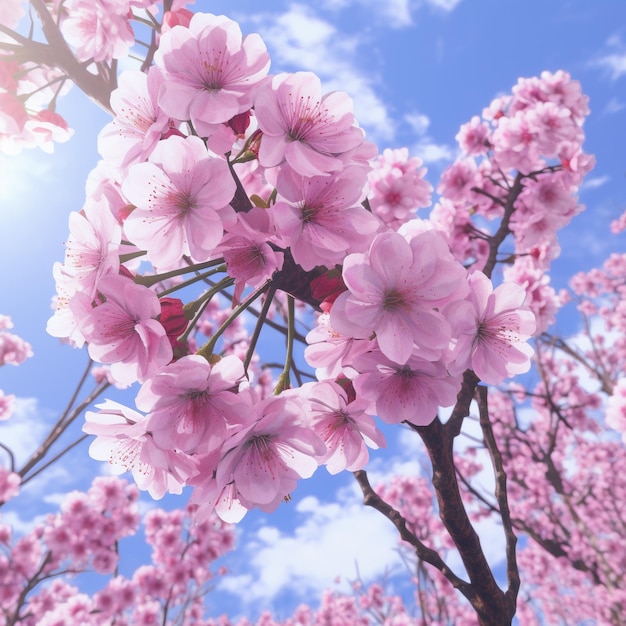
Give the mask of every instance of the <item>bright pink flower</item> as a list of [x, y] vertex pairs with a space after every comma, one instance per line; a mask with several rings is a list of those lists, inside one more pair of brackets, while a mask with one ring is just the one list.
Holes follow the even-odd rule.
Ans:
[[458, 133], [455, 137], [464, 153], [468, 155], [474, 155], [483, 154], [487, 152], [490, 146], [490, 130], [488, 125], [480, 120], [479, 116], [475, 116], [467, 123], [462, 125]]
[[387, 148], [374, 162], [374, 169], [370, 172], [369, 179], [371, 189], [370, 204], [373, 212], [388, 225], [395, 229], [410, 218], [415, 210], [429, 206], [431, 202], [432, 186], [423, 178], [426, 172], [426, 168], [421, 167], [423, 161], [417, 157], [409, 157], [407, 148], [392, 150]]
[[492, 136], [494, 148], [494, 158], [502, 169], [513, 169], [525, 174], [542, 169], [543, 165], [538, 139], [538, 131], [535, 125], [530, 122], [528, 114], [524, 111], [519, 111], [511, 117], [503, 117], [498, 120], [498, 124]]
[[622, 433], [622, 438], [626, 443], [626, 378], [620, 378], [614, 386], [613, 393], [609, 398], [607, 405], [605, 421], [608, 426]]
[[308, 72], [300, 72], [293, 74], [280, 74], [275, 76], [260, 89], [255, 100], [255, 112], [260, 128], [263, 132], [259, 154], [259, 161], [265, 167], [277, 166], [286, 161], [289, 167], [304, 176], [318, 176], [341, 170], [344, 165], [342, 154], [353, 150], [363, 143], [363, 132], [355, 125], [351, 99], [345, 92], [333, 92], [322, 96], [321, 81], [315, 74]]
[[164, 13], [161, 31], [162, 34], [176, 26], [180, 25], [184, 27], [188, 27], [194, 14], [193, 12], [185, 8], [181, 8], [177, 10], [167, 11]]
[[363, 353], [375, 346], [374, 342], [367, 339], [355, 339], [347, 337], [343, 337], [332, 329], [328, 313], [318, 317], [316, 326], [306, 335], [307, 346], [304, 355], [307, 362], [310, 366], [316, 368], [316, 375], [319, 380], [335, 379], [339, 376], [351, 370], [350, 365], [356, 355]]
[[254, 206], [249, 212], [237, 214], [237, 223], [231, 227], [216, 250], [216, 254], [222, 254], [226, 263], [228, 274], [234, 278], [236, 283], [248, 284], [256, 288], [272, 276], [274, 272], [282, 268], [283, 260], [283, 253], [275, 251], [269, 244], [277, 240], [271, 211]]
[[526, 343], [535, 331], [535, 317], [528, 308], [523, 306], [526, 294], [523, 288], [514, 283], [503, 283], [494, 290], [491, 281], [479, 271], [469, 274], [470, 294], [468, 299], [472, 306], [471, 313], [465, 318], [472, 328], [471, 335], [460, 341], [470, 341], [469, 348], [472, 370], [487, 384], [499, 384], [505, 379], [529, 370], [534, 350]]
[[32, 349], [30, 344], [17, 335], [3, 331], [0, 334], [0, 366], [7, 364], [17, 366], [33, 355]]
[[17, 473], [8, 470], [1, 466], [0, 467], [0, 503], [7, 502], [18, 494], [20, 490], [21, 478]]
[[346, 391], [335, 382], [311, 383], [301, 388], [310, 404], [312, 429], [324, 442], [327, 448], [326, 453], [318, 459], [320, 464], [325, 464], [329, 473], [336, 474], [343, 470], [352, 471], [363, 469], [369, 460], [368, 447], [375, 449], [386, 445], [384, 436], [378, 429], [373, 418], [365, 413], [370, 403], [366, 400], [357, 399], [349, 403]]
[[562, 298], [550, 284], [550, 277], [543, 268], [537, 265], [531, 255], [517, 258], [514, 264], [506, 268], [504, 272], [504, 281], [520, 285], [526, 293], [525, 303], [534, 314], [536, 326], [535, 335], [539, 335], [555, 322], [555, 316], [563, 303]]
[[179, 120], [191, 120], [196, 131], [202, 136], [209, 136], [216, 130], [216, 126], [228, 121], [233, 117], [250, 109], [253, 104], [253, 89], [267, 74], [269, 67], [269, 56], [259, 34], [251, 34], [243, 38], [238, 24], [224, 16], [198, 13], [192, 17], [188, 27], [176, 26], [162, 35], [159, 49], [155, 56], [155, 63], [165, 71], [165, 80], [159, 96], [159, 105], [170, 116]]
[[13, 394], [6, 395], [3, 390], [0, 389], [0, 421], [8, 420], [12, 415], [15, 409], [15, 404], [16, 398]]
[[26, 0], [6, 0], [3, 4], [2, 11], [0, 18], [0, 24], [12, 29], [14, 29], [19, 23], [21, 19], [25, 14], [24, 7]]
[[179, 298], [163, 297], [159, 299], [161, 310], [159, 317], [159, 321], [165, 330], [173, 350], [177, 348], [182, 349], [184, 348], [183, 342], [179, 342], [178, 338], [183, 334], [190, 322], [185, 315], [183, 302]]
[[61, 31], [68, 44], [76, 49], [76, 55], [80, 61], [106, 62], [125, 57], [129, 49], [135, 43], [135, 38], [129, 22], [129, 2], [125, 0], [67, 0], [64, 5], [64, 17], [60, 25]]
[[380, 351], [373, 351], [355, 358], [354, 366], [360, 373], [352, 380], [358, 396], [370, 401], [372, 407], [369, 412], [377, 415], [386, 422], [392, 424], [407, 421], [416, 425], [429, 425], [437, 414], [438, 407], [448, 407], [455, 403], [461, 384], [460, 377], [450, 376], [442, 362], [430, 362], [412, 355], [403, 366], [389, 360]]
[[152, 65], [147, 74], [139, 71], [127, 70], [118, 77], [118, 87], [111, 95], [111, 107], [115, 114], [113, 121], [105, 126], [98, 136], [98, 150], [107, 163], [123, 170], [133, 163], [145, 161], [170, 127], [170, 118], [157, 105], [159, 89], [163, 83], [163, 74]]
[[147, 418], [139, 413], [111, 400], [107, 400], [103, 403], [96, 405], [99, 411], [88, 411], [85, 416], [84, 432], [96, 436], [89, 449], [89, 454], [93, 459], [109, 462], [115, 472], [131, 471], [138, 487], [143, 490], [148, 490], [152, 498], [159, 499], [167, 492], [180, 494], [187, 478], [195, 473], [195, 464], [184, 455], [171, 449], [159, 449], [146, 429]]
[[221, 446], [229, 428], [246, 421], [250, 414], [250, 407], [245, 403], [244, 398], [236, 393], [244, 375], [243, 362], [235, 356], [226, 356], [212, 366], [200, 355], [188, 355], [162, 369], [158, 374], [145, 382], [137, 395], [136, 404], [139, 409], [150, 413], [148, 427], [156, 443], [164, 449], [174, 448], [190, 453], [201, 447], [202, 452]]
[[400, 364], [407, 362], [416, 344], [424, 358], [438, 359], [450, 341], [450, 328], [437, 308], [451, 300], [465, 295], [464, 268], [453, 260], [443, 238], [433, 229], [413, 237], [409, 243], [401, 234], [392, 232], [377, 235], [366, 254], [351, 254], [344, 260], [343, 277], [349, 290], [338, 297], [330, 312], [331, 327], [345, 337], [368, 339], [374, 331], [380, 348], [387, 357]]
[[285, 246], [290, 247], [293, 258], [307, 272], [317, 266], [326, 266], [330, 268], [342, 262], [348, 252], [363, 252], [369, 244], [371, 236], [378, 230], [380, 223], [373, 215], [358, 204], [365, 184], [365, 175], [360, 168], [350, 165], [334, 176], [322, 176], [304, 177], [291, 170], [282, 170], [278, 178], [279, 194], [289, 202], [280, 199], [271, 209], [276, 225], [277, 232]]
[[225, 442], [223, 457], [218, 466], [216, 480], [221, 489], [221, 494], [214, 509], [225, 522], [238, 522], [249, 509], [255, 506], [266, 512], [271, 512], [295, 489], [298, 478], [309, 478], [318, 466], [316, 458], [325, 452], [325, 445], [313, 431], [303, 423], [303, 418], [306, 414], [306, 407], [300, 398], [293, 393], [283, 393], [279, 396], [267, 398], [255, 406], [256, 420]]
[[81, 213], [71, 212], [69, 218], [69, 235], [66, 245], [65, 261], [63, 266], [65, 276], [73, 278], [75, 291], [81, 291], [91, 298], [95, 297], [99, 281], [105, 274], [117, 274], [120, 266], [119, 259], [122, 231], [120, 226], [112, 214], [105, 202], [88, 200]]
[[213, 253], [223, 234], [224, 225], [234, 221], [234, 213], [228, 205], [235, 193], [235, 183], [224, 160], [209, 156], [202, 140], [194, 136], [185, 138], [174, 136], [158, 143], [150, 158], [150, 162], [132, 165], [122, 186], [124, 194], [137, 207], [125, 221], [125, 232], [135, 245], [147, 251], [148, 259], [160, 269], [178, 266], [183, 256], [187, 255], [199, 262], [207, 260]]
[[26, 132], [32, 134], [35, 144], [42, 150], [47, 153], [51, 154], [54, 149], [54, 142], [59, 143], [63, 143], [69, 140], [73, 135], [74, 131], [68, 127], [68, 125], [64, 118], [57, 113], [47, 109], [43, 109], [29, 118], [24, 127]]
[[474, 159], [464, 159], [456, 161], [444, 171], [437, 189], [438, 193], [448, 199], [455, 201], [461, 201], [466, 199], [470, 194], [472, 188], [478, 184], [478, 173]]
[[[123, 383], [144, 380], [155, 373], [172, 359], [172, 350], [164, 328], [156, 319], [160, 313], [159, 301], [155, 293], [146, 287], [134, 283], [131, 279], [118, 275], [110, 274], [102, 278], [98, 286], [98, 291], [106, 300], [92, 309], [83, 317], [79, 319], [80, 329], [89, 344], [88, 349], [90, 356], [101, 363], [110, 364], [113, 377]], [[78, 294], [73, 300], [71, 306], [80, 306], [80, 302], [88, 298], [82, 294]]]

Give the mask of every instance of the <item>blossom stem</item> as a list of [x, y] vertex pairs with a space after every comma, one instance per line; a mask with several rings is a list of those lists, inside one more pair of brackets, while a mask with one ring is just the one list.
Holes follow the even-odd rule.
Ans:
[[[151, 276], [135, 276], [134, 281], [147, 287], [150, 287], [167, 279], [192, 272], [211, 268], [224, 263], [224, 258], [219, 258], [203, 263], [192, 265], [167, 272], [153, 275]], [[129, 256], [130, 258], [134, 258], [134, 256]]]
[[268, 289], [265, 300], [260, 312], [252, 335], [250, 339], [248, 350], [247, 350], [244, 362], [244, 367], [246, 374], [262, 329], [266, 321], [268, 311], [273, 299], [276, 289], [271, 283]]
[[279, 377], [278, 382], [274, 390], [274, 394], [278, 395], [284, 390], [290, 388], [290, 374], [293, 358], [293, 350], [295, 326], [295, 299], [292, 295], [287, 295], [288, 314], [287, 325], [287, 347], [285, 361], [283, 371]]
[[[200, 274], [179, 284], [165, 290], [156, 295], [162, 297], [183, 288], [205, 279], [209, 277], [226, 271], [226, 267], [227, 266], [223, 265], [211, 271]], [[228, 285], [232, 284], [232, 281]]]
[[208, 359], [212, 355], [218, 340], [228, 327], [241, 313], [247, 309], [250, 304], [268, 290], [270, 283], [268, 281], [250, 295], [247, 299], [234, 309], [224, 322], [220, 326], [208, 342], [197, 351], [198, 354]]
[[[180, 338], [180, 340], [184, 341], [195, 326], [204, 309], [213, 297], [223, 289], [233, 284], [235, 280], [230, 277], [226, 277], [206, 292], [199, 298], [195, 301], [191, 302], [184, 306], [185, 316], [192, 320], [187, 329]], [[205, 278], [205, 276], [201, 276], [201, 278]]]

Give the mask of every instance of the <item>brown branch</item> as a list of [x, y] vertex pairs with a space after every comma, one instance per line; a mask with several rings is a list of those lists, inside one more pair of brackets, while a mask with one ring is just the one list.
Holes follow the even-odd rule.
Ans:
[[29, 60], [52, 67], [61, 69], [86, 95], [102, 108], [111, 113], [110, 98], [111, 92], [114, 85], [105, 77], [91, 73], [84, 64], [80, 63], [67, 44], [57, 25], [45, 4], [44, 0], [30, 0], [31, 5], [39, 16], [48, 45], [30, 41], [25, 53], [34, 55]]
[[453, 586], [459, 590], [470, 602], [475, 595], [470, 584], [458, 577], [442, 559], [437, 552], [423, 544], [407, 527], [406, 519], [378, 495], [371, 486], [367, 474], [364, 470], [358, 470], [353, 473], [362, 491], [364, 504], [373, 508], [380, 512], [395, 525], [402, 539], [413, 547], [419, 559], [430, 564], [439, 570]]
[[500, 246], [504, 240], [510, 233], [509, 225], [514, 209], [515, 202], [523, 189], [523, 183], [522, 185], [523, 176], [518, 173], [508, 194], [504, 206], [504, 213], [498, 229], [494, 235], [489, 240], [489, 255], [482, 271], [486, 276], [490, 277], [496, 264], [498, 251]]
[[478, 391], [479, 419], [486, 447], [489, 452], [492, 462], [496, 481], [495, 494], [499, 509], [506, 541], [506, 562], [508, 587], [505, 596], [514, 612], [520, 585], [520, 579], [516, 556], [516, 550], [517, 538], [514, 532], [508, 501], [507, 488], [506, 483], [507, 479], [503, 464], [502, 456], [496, 442], [489, 416], [487, 387], [479, 386]]
[[[31, 456], [22, 468], [18, 472], [22, 478], [22, 484], [28, 481], [32, 476], [27, 477], [27, 473], [31, 470], [45, 457], [52, 446], [61, 436], [75, 419], [106, 389], [111, 385], [108, 382], [99, 384], [87, 397], [83, 402], [70, 412], [70, 409], [74, 402], [82, 385], [88, 374], [92, 362], [90, 358], [79, 383], [65, 411], [53, 427], [43, 443], [39, 447]], [[68, 448], [64, 451], [70, 450], [73, 445]], [[55, 460], [59, 459], [57, 454]]]
[[457, 401], [450, 417], [444, 427], [448, 432], [448, 436], [453, 438], [459, 435], [463, 421], [469, 414], [470, 404], [474, 397], [474, 391], [480, 379], [476, 375], [472, 370], [466, 370], [463, 376], [462, 386], [457, 397]]
[[439, 420], [434, 420], [429, 426], [409, 425], [421, 436], [430, 457], [433, 472], [432, 483], [437, 496], [440, 517], [456, 547], [466, 569], [474, 593], [473, 598], [468, 598], [477, 613], [481, 626], [501, 626], [510, 625], [515, 609], [498, 586], [482, 549], [479, 537], [471, 523], [461, 497], [454, 464], [453, 447], [454, 438]]

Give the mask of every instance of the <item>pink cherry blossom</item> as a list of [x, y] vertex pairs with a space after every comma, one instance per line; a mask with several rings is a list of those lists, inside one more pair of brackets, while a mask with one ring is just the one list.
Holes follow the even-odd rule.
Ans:
[[401, 366], [387, 358], [382, 352], [376, 350], [356, 357], [353, 366], [360, 373], [352, 380], [357, 396], [370, 401], [372, 406], [368, 412], [378, 415], [385, 422], [394, 424], [406, 421], [416, 425], [429, 425], [437, 414], [438, 407], [448, 407], [454, 405], [461, 384], [460, 377], [450, 375], [442, 362], [430, 362], [413, 355]]
[[353, 471], [364, 468], [369, 458], [368, 447], [375, 449], [386, 445], [384, 435], [378, 430], [372, 417], [366, 413], [370, 401], [357, 398], [349, 403], [345, 390], [335, 382], [312, 383], [301, 388], [308, 399], [311, 409], [311, 427], [326, 445], [328, 451], [318, 459], [320, 464], [325, 464], [329, 473], [336, 474], [344, 470]]
[[606, 416], [606, 424], [612, 428], [622, 433], [622, 437], [626, 442], [626, 378], [621, 378], [614, 386], [613, 393], [609, 398], [607, 405]]
[[305, 177], [290, 170], [283, 170], [278, 179], [278, 187], [281, 198], [271, 209], [278, 233], [284, 245], [290, 247], [294, 259], [306, 272], [320, 265], [331, 267], [341, 263], [348, 252], [362, 252], [368, 247], [371, 237], [379, 228], [379, 221], [359, 204], [365, 180], [365, 174], [356, 166], [348, 166], [336, 175]]
[[8, 420], [12, 415], [14, 413], [16, 401], [16, 397], [11, 394], [6, 395], [2, 389], [0, 390], [0, 421]]
[[387, 224], [395, 229], [410, 218], [415, 210], [429, 206], [431, 202], [432, 186], [424, 178], [427, 169], [422, 167], [422, 160], [417, 157], [409, 157], [408, 148], [392, 150], [388, 148], [374, 161], [374, 168], [369, 176], [371, 195], [369, 199], [372, 211]]
[[469, 123], [463, 124], [455, 138], [459, 144], [464, 153], [472, 156], [486, 153], [490, 146], [490, 130], [488, 125], [477, 116], [473, 116]]
[[363, 132], [355, 126], [351, 100], [345, 92], [333, 92], [322, 96], [321, 82], [315, 74], [308, 72], [299, 72], [294, 74], [279, 74], [264, 84], [256, 96], [255, 111], [260, 128], [263, 132], [259, 154], [259, 162], [265, 167], [272, 167], [286, 162], [296, 172], [304, 176], [319, 176], [341, 170], [344, 165], [342, 154], [353, 150], [363, 143]]
[[[98, 291], [106, 300], [90, 310], [79, 321], [80, 330], [89, 343], [88, 350], [91, 357], [102, 363], [111, 364], [111, 375], [123, 384], [128, 382], [143, 381], [169, 362], [172, 358], [172, 350], [165, 329], [156, 319], [161, 311], [157, 296], [149, 289], [123, 276], [110, 274], [102, 278], [98, 286]], [[84, 294], [78, 294], [72, 302], [72, 308], [76, 311], [87, 298]]]
[[164, 368], [155, 376], [146, 381], [137, 395], [136, 404], [139, 409], [150, 413], [148, 428], [157, 444], [164, 449], [175, 448], [190, 453], [201, 447], [206, 452], [221, 445], [227, 434], [228, 429], [246, 421], [250, 413], [250, 408], [245, 401], [245, 396], [235, 393], [244, 376], [243, 362], [235, 356], [226, 356], [213, 365], [200, 355], [188, 355]]
[[[31, 357], [33, 353], [31, 345], [19, 336], [15, 334], [0, 330], [0, 366], [8, 364], [16, 366], [24, 362], [27, 358]], [[5, 327], [12, 327], [9, 317], [9, 321]]]
[[65, 276], [73, 278], [75, 290], [86, 293], [91, 298], [95, 297], [99, 281], [104, 275], [118, 273], [120, 264], [119, 258], [122, 234], [122, 229], [113, 216], [107, 205], [102, 201], [92, 201], [88, 199], [81, 213], [71, 212], [69, 218], [69, 236], [66, 242], [66, 251], [64, 264]]
[[19, 494], [21, 481], [21, 477], [15, 472], [10, 471], [1, 466], [0, 467], [0, 503], [7, 502], [11, 499]]
[[145, 249], [149, 260], [161, 269], [178, 266], [183, 256], [188, 254], [194, 261], [205, 261], [212, 255], [223, 234], [224, 225], [234, 221], [234, 213], [228, 205], [235, 193], [235, 183], [224, 160], [209, 156], [201, 138], [173, 136], [158, 143], [148, 162], [132, 165], [122, 186], [123, 192], [136, 207], [125, 221], [125, 233], [139, 247]]
[[246, 213], [237, 213], [237, 224], [230, 227], [216, 250], [216, 254], [222, 254], [227, 267], [228, 274], [234, 278], [236, 283], [248, 284], [256, 288], [272, 276], [275, 271], [281, 269], [283, 261], [283, 253], [276, 251], [271, 247], [270, 242], [274, 243], [277, 239], [271, 211], [255, 207]]
[[159, 105], [170, 116], [179, 120], [191, 120], [196, 131], [202, 136], [209, 136], [216, 130], [216, 126], [228, 121], [233, 117], [250, 109], [253, 104], [253, 89], [266, 75], [269, 68], [269, 58], [264, 44], [259, 35], [253, 34], [243, 37], [238, 24], [224, 16], [196, 13], [192, 18], [188, 27], [176, 26], [162, 35], [160, 45], [155, 57], [156, 64], [164, 71], [165, 79], [159, 95]]
[[0, 24], [12, 29], [14, 29], [19, 23], [21, 19], [25, 14], [24, 7], [26, 0], [6, 0], [3, 6], [3, 10], [0, 19]]
[[376, 344], [368, 339], [356, 339], [349, 337], [343, 337], [332, 328], [329, 314], [323, 314], [318, 317], [316, 326], [306, 335], [307, 346], [304, 355], [307, 362], [310, 366], [316, 368], [316, 375], [318, 380], [335, 379], [342, 374], [349, 376], [349, 372], [353, 371], [350, 366], [355, 356], [373, 348]]
[[451, 329], [437, 308], [456, 297], [462, 297], [465, 269], [453, 260], [441, 235], [432, 229], [413, 237], [410, 242], [398, 233], [377, 234], [366, 254], [353, 254], [346, 257], [343, 267], [343, 278], [349, 290], [338, 297], [331, 310], [330, 326], [345, 337], [368, 338], [374, 331], [381, 350], [387, 357], [400, 364], [405, 363], [413, 351], [413, 343], [417, 344], [424, 358], [438, 358], [449, 342]]
[[309, 478], [318, 466], [316, 458], [325, 452], [325, 445], [319, 438], [303, 421], [306, 411], [304, 404], [296, 395], [283, 392], [280, 396], [267, 398], [255, 406], [256, 419], [248, 426], [231, 437], [224, 445], [224, 455], [217, 468], [216, 480], [221, 489], [221, 494], [215, 506], [216, 513], [225, 521], [231, 522], [240, 520], [248, 509], [258, 506], [262, 511], [271, 512], [295, 489], [298, 478]]
[[468, 356], [472, 370], [487, 384], [500, 384], [504, 379], [529, 371], [534, 351], [527, 341], [535, 333], [535, 319], [529, 308], [523, 306], [526, 296], [524, 289], [514, 283], [503, 283], [494, 290], [491, 281], [479, 271], [469, 274], [470, 294], [468, 300], [471, 305], [469, 310], [462, 309], [465, 321], [470, 327], [469, 333], [459, 341], [468, 343], [462, 350], [468, 350]]
[[29, 118], [25, 124], [24, 130], [33, 136], [34, 143], [43, 151], [50, 154], [54, 152], [54, 142], [59, 143], [63, 143], [67, 141], [72, 137], [74, 132], [68, 125], [65, 119], [57, 113], [48, 109], [44, 109]]
[[115, 0], [107, 2], [103, 0], [67, 0], [64, 5], [67, 15], [61, 22], [61, 31], [70, 46], [76, 49], [76, 54], [79, 60], [84, 61], [104, 62], [125, 57], [136, 40], [128, 20], [129, 4], [128, 0]]
[[111, 106], [115, 115], [114, 119], [102, 129], [98, 137], [98, 150], [107, 163], [122, 170], [126, 169], [131, 163], [146, 161], [154, 148], [170, 127], [170, 118], [158, 107], [158, 94], [163, 81], [163, 74], [153, 65], [146, 74], [139, 71], [127, 70], [118, 77], [118, 87], [111, 95]]
[[86, 412], [83, 431], [97, 438], [90, 444], [89, 453], [93, 459], [108, 462], [116, 473], [131, 471], [137, 485], [140, 489], [148, 491], [153, 498], [160, 499], [167, 493], [182, 494], [182, 487], [189, 476], [195, 474], [195, 464], [184, 455], [173, 450], [157, 448], [147, 428], [147, 417], [110, 399], [95, 406], [100, 410]]

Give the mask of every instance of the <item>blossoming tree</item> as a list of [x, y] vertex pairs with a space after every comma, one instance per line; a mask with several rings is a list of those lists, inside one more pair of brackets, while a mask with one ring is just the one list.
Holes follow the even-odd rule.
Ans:
[[[323, 464], [331, 474], [353, 471], [365, 501], [395, 524], [413, 570], [417, 617], [379, 587], [354, 587], [357, 599], [328, 594], [318, 612], [303, 608], [288, 623], [510, 625], [517, 610], [523, 622], [624, 624], [624, 518], [618, 504], [624, 491], [624, 446], [609, 430], [626, 432], [624, 380], [624, 255], [613, 255], [603, 269], [575, 277], [572, 286], [586, 323], [585, 340], [574, 344], [549, 332], [564, 297], [552, 288], [546, 275], [559, 251], [556, 232], [582, 210], [575, 194], [594, 161], [582, 148], [587, 102], [579, 84], [563, 71], [522, 80], [459, 130], [460, 157], [444, 171], [428, 218], [415, 213], [430, 206], [432, 191], [420, 159], [404, 149], [378, 151], [356, 122], [348, 93], [324, 93], [319, 78], [311, 72], [269, 74], [270, 58], [260, 35], [246, 34], [228, 17], [190, 11], [182, 2], [142, 0], [29, 0], [41, 26], [41, 36], [17, 32], [22, 2], [9, 0], [0, 25], [1, 103], [0, 147], [9, 152], [68, 139], [72, 132], [53, 108], [71, 82], [113, 116], [97, 140], [102, 160], [89, 177], [85, 206], [70, 215], [65, 259], [53, 267], [58, 296], [47, 330], [103, 365], [95, 392], [60, 421], [25, 467], [12, 466], [0, 473], [0, 501], [17, 497], [19, 485], [47, 466], [50, 445], [84, 409], [91, 456], [132, 474], [137, 486], [156, 498], [193, 488], [186, 512], [154, 512], [146, 522], [154, 560], [128, 579], [117, 575], [91, 599], [59, 579], [47, 587], [46, 579], [87, 569], [116, 574], [119, 540], [137, 529], [136, 488], [115, 479], [98, 479], [86, 494], [76, 494], [31, 534], [12, 541], [9, 527], [0, 527], [3, 624], [80, 624], [220, 623], [204, 617], [202, 599], [212, 575], [207, 566], [232, 545], [232, 528], [253, 507], [270, 513]], [[386, 445], [377, 421], [411, 428], [431, 462], [431, 476], [398, 477], [389, 485], [372, 488], [367, 474], [368, 450]], [[506, 538], [504, 583], [499, 583], [474, 528], [486, 516], [499, 520]], [[0, 318], [0, 362], [17, 364], [29, 355], [29, 346], [8, 331], [10, 319]], [[134, 409], [101, 396], [111, 386], [136, 388]], [[140, 37], [147, 40], [137, 70], [116, 71]], [[283, 337], [280, 358], [257, 347], [268, 333]], [[453, 445], [475, 423], [475, 445], [456, 452]], [[481, 483], [486, 457], [493, 463], [494, 493]], [[10, 417], [12, 396], [0, 395], [0, 418]], [[547, 568], [560, 572], [557, 589], [542, 579]], [[453, 571], [447, 556], [454, 551], [464, 566]], [[258, 624], [278, 624], [266, 615]], [[518, 555], [517, 535], [526, 538]]]

